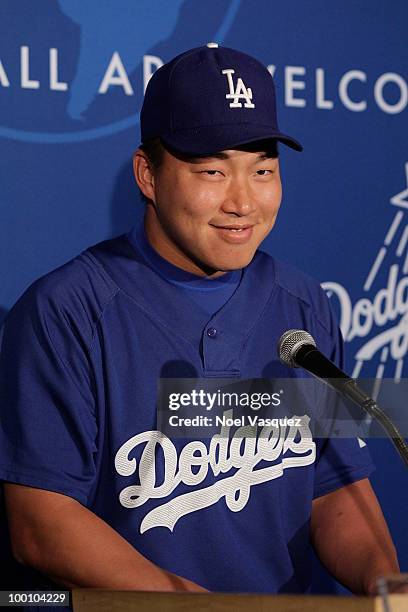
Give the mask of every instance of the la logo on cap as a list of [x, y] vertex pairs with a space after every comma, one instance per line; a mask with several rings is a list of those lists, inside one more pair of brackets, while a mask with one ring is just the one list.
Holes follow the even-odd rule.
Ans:
[[229, 93], [224, 96], [228, 99], [234, 100], [229, 104], [229, 108], [242, 108], [242, 103], [238, 100], [245, 100], [244, 107], [247, 108], [255, 108], [255, 104], [252, 103], [253, 94], [252, 93], [252, 89], [246, 87], [243, 81], [240, 77], [237, 80], [235, 89], [234, 86], [233, 76], [235, 73], [235, 69], [225, 69], [221, 71], [223, 75], [224, 73], [227, 77], [229, 88]]

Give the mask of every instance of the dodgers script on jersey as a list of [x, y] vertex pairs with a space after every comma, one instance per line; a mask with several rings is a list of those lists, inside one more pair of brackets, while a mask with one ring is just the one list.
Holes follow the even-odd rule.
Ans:
[[[294, 406], [290, 416], [305, 417], [290, 426], [242, 428], [224, 424], [207, 440], [171, 438], [156, 428], [157, 383], [160, 378], [194, 378], [265, 379], [301, 377], [303, 372], [280, 364], [275, 350], [281, 334], [292, 327], [310, 331], [321, 351], [341, 365], [343, 345], [326, 297], [317, 282], [259, 250], [238, 278], [232, 294], [223, 306], [210, 316], [178, 285], [167, 281], [146, 260], [136, 231], [92, 246], [73, 260], [35, 282], [11, 310], [2, 329], [0, 390], [2, 398], [0, 441], [0, 476], [3, 480], [62, 493], [75, 499], [106, 521], [146, 557], [162, 567], [194, 581], [213, 591], [260, 592], [308, 592], [311, 583], [309, 524], [312, 499], [367, 476], [373, 468], [368, 452], [356, 439], [312, 439], [307, 415]], [[52, 587], [33, 572], [31, 586]]]

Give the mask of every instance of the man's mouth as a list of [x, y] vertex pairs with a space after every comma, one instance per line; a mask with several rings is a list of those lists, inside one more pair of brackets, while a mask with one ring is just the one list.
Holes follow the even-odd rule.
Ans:
[[241, 225], [233, 224], [227, 225], [211, 225], [216, 229], [219, 236], [228, 242], [232, 244], [243, 244], [250, 240], [252, 235], [253, 225], [251, 224], [245, 224]]
[[214, 227], [216, 227], [219, 229], [224, 229], [229, 230], [235, 232], [240, 232], [246, 229], [253, 227], [252, 225], [248, 224], [244, 225], [226, 225], [218, 226], [214, 225]]

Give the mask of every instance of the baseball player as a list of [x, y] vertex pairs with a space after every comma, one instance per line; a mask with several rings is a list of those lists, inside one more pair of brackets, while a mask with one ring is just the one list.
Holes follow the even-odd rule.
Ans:
[[258, 249], [273, 227], [281, 201], [278, 142], [300, 151], [301, 145], [278, 128], [273, 79], [265, 67], [249, 55], [211, 43], [181, 54], [158, 70], [149, 81], [141, 114], [142, 144], [134, 156], [135, 178], [145, 200], [145, 219], [127, 234], [96, 244], [30, 286], [7, 316], [2, 335], [0, 387], [2, 399], [0, 453], [0, 476], [3, 480], [13, 554], [34, 588], [91, 587], [161, 591], [205, 591], [284, 593], [308, 593], [311, 585], [311, 544], [328, 570], [354, 593], [373, 593], [378, 575], [399, 572], [395, 549], [368, 478], [373, 468], [366, 446], [356, 439], [313, 439], [307, 427], [257, 427], [251, 437], [245, 428], [224, 425], [208, 439], [171, 438], [157, 427], [156, 407], [159, 379], [232, 380], [295, 378], [303, 374], [278, 362], [276, 343], [286, 329], [301, 328], [311, 333], [322, 352], [342, 366], [343, 347], [339, 329], [319, 283]]

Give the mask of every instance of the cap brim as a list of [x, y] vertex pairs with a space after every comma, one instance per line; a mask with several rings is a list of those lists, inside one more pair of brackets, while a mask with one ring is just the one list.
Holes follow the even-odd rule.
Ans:
[[277, 140], [297, 151], [302, 151], [303, 147], [298, 141], [291, 137], [266, 126], [256, 126], [248, 124], [239, 124], [236, 125], [209, 126], [189, 129], [165, 134], [160, 136], [164, 144], [171, 149], [187, 155], [195, 155], [199, 156], [208, 155], [225, 150], [231, 149], [258, 141]]

